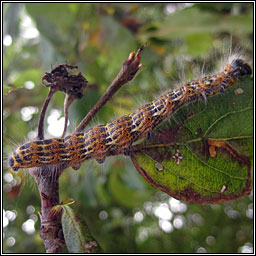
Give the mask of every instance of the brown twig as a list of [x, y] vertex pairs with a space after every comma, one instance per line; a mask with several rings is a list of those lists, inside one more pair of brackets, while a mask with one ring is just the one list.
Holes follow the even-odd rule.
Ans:
[[41, 213], [40, 211], [41, 225], [39, 231], [39, 236], [43, 239], [47, 254], [48, 253], [62, 253], [62, 248], [65, 244], [62, 228], [61, 221], [61, 214], [56, 214], [53, 216], [49, 214], [52, 207], [59, 204], [59, 177], [66, 166], [60, 166], [57, 168], [52, 166], [48, 167], [47, 166], [43, 166], [38, 168], [34, 168], [30, 170], [30, 174], [34, 177], [37, 183], [41, 199]]
[[121, 88], [121, 86], [132, 80], [137, 72], [141, 68], [142, 64], [140, 64], [140, 58], [141, 60], [140, 54], [144, 49], [147, 45], [142, 45], [138, 50], [135, 55], [135, 52], [130, 53], [128, 59], [124, 61], [123, 65], [118, 75], [117, 76], [110, 85], [104, 94], [98, 101], [96, 104], [84, 118], [72, 134], [75, 134], [82, 131], [95, 115], [101, 108], [117, 91], [117, 90]]

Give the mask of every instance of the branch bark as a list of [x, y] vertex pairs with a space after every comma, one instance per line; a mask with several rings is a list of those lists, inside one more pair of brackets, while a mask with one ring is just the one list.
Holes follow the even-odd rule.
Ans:
[[66, 166], [53, 167], [53, 166], [48, 167], [46, 166], [30, 169], [30, 174], [34, 177], [37, 183], [41, 199], [41, 212], [39, 213], [41, 221], [41, 225], [39, 231], [39, 236], [43, 239], [45, 247], [47, 253], [62, 253], [62, 248], [65, 244], [61, 221], [61, 214], [50, 215], [50, 212], [53, 206], [60, 204], [59, 199], [59, 177]]

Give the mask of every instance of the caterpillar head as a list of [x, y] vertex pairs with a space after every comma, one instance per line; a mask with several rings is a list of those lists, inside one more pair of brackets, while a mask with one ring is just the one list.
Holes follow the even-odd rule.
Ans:
[[240, 59], [236, 59], [234, 60], [233, 60], [231, 64], [232, 70], [232, 75], [235, 79], [240, 77], [241, 76], [252, 74], [252, 70], [250, 66], [244, 61]]

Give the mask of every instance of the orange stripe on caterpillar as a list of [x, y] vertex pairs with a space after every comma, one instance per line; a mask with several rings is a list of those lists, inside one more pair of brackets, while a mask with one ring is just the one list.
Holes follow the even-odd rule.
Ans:
[[239, 77], [252, 73], [250, 66], [241, 59], [235, 59], [232, 63], [225, 66], [224, 71], [219, 73], [186, 83], [171, 91], [167, 92], [150, 103], [143, 105], [134, 112], [127, 116], [123, 116], [104, 125], [96, 126], [83, 133], [79, 133], [62, 139], [56, 139], [40, 140], [29, 142], [19, 147], [14, 151], [9, 159], [9, 165], [15, 171], [21, 168], [39, 167], [45, 165], [55, 165], [61, 164], [67, 167], [71, 166], [75, 169], [79, 168], [83, 161], [92, 158], [96, 159], [101, 164], [107, 156], [128, 151], [130, 146], [139, 139], [149, 135], [153, 129], [165, 119], [186, 103], [193, 101], [201, 97], [205, 99], [207, 97], [223, 91], [234, 83]]

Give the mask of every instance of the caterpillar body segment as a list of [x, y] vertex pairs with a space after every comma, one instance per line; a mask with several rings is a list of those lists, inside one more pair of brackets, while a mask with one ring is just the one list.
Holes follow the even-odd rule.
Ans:
[[103, 125], [96, 126], [86, 131], [60, 139], [56, 138], [44, 140], [38, 140], [29, 142], [17, 148], [11, 155], [9, 159], [9, 165], [15, 172], [20, 168], [24, 168], [39, 167], [45, 165], [57, 165], [62, 164], [78, 169], [83, 162], [88, 159], [93, 158], [102, 163], [106, 157], [114, 153], [123, 153], [128, 152], [131, 145], [139, 139], [150, 135], [153, 129], [169, 116], [186, 103], [196, 100], [200, 97], [204, 99], [207, 97], [223, 91], [228, 87], [234, 84], [239, 77], [253, 73], [251, 67], [244, 61], [240, 59], [234, 59], [231, 63], [226, 65], [223, 72], [222, 72], [183, 84], [175, 89], [167, 92], [158, 98], [149, 103], [142, 106], [129, 115], [120, 117]]

